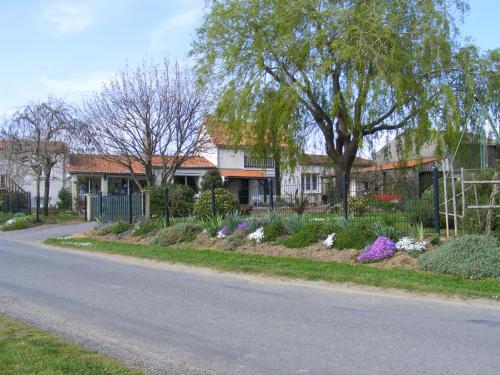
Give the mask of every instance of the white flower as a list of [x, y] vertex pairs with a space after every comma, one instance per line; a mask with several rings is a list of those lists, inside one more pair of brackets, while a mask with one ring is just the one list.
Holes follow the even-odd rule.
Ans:
[[330, 248], [332, 247], [335, 240], [335, 233], [331, 233], [333, 234], [328, 235], [324, 242], [323, 242], [326, 247]]
[[254, 232], [248, 235], [248, 237], [250, 240], [254, 240], [258, 243], [262, 241], [264, 237], [264, 229], [265, 228], [261, 227]]
[[221, 231], [219, 231], [217, 235], [218, 240], [219, 239], [222, 239], [226, 237], [226, 235]]
[[405, 251], [409, 253], [414, 252], [416, 251], [421, 252], [425, 250], [427, 244], [423, 241], [418, 242], [409, 237], [402, 237], [396, 244], [396, 249], [399, 251]]
[[89, 242], [79, 242], [69, 241], [65, 241], [61, 243], [65, 244], [64, 245], [78, 246], [87, 247], [85, 246], [89, 246], [92, 244]]

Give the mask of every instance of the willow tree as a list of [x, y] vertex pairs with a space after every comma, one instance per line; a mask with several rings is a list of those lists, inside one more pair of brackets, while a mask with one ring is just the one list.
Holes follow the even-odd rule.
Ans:
[[[344, 171], [349, 175], [357, 153], [364, 142], [369, 142], [387, 132], [416, 128], [416, 143], [427, 141], [430, 127], [459, 128], [461, 118], [455, 90], [463, 72], [455, 56], [458, 49], [457, 21], [468, 7], [460, 0], [220, 0], [213, 1], [194, 42], [192, 54], [196, 59], [201, 80], [215, 88], [218, 114], [236, 122], [259, 121], [259, 106], [266, 91], [272, 89], [292, 105], [291, 112], [303, 114], [307, 122], [312, 122], [324, 142], [325, 152], [331, 158], [336, 170], [337, 187]], [[296, 131], [297, 127], [283, 128], [286, 133]]]

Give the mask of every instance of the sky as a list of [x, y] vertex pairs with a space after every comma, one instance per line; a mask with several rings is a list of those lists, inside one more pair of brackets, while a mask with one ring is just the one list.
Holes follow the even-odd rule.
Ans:
[[[102, 82], [128, 65], [134, 66], [144, 61], [159, 61], [165, 57], [185, 63], [190, 63], [187, 55], [197, 27], [201, 24], [206, 0], [0, 0], [0, 44], [2, 52], [0, 63], [0, 114], [8, 114], [31, 101], [43, 100], [49, 95], [61, 97], [76, 105], [87, 95], [100, 88]], [[500, 0], [469, 0], [471, 10], [461, 28], [463, 36], [467, 36], [483, 50], [500, 47], [500, 31], [497, 18], [500, 13]]]

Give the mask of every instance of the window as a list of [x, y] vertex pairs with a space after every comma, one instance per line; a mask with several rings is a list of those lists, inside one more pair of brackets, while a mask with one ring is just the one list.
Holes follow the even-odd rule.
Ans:
[[317, 192], [318, 190], [318, 174], [302, 174], [301, 179], [301, 188], [303, 192]]

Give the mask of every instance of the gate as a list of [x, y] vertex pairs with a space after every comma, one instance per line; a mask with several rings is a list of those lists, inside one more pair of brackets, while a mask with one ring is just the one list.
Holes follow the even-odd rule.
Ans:
[[104, 196], [100, 195], [94, 196], [89, 196], [90, 202], [90, 209], [87, 216], [87, 220], [92, 221], [99, 220], [105, 222], [113, 222], [120, 221], [132, 223], [138, 220], [144, 216], [144, 208], [143, 195], [139, 193], [138, 194], [126, 195], [112, 195]]

